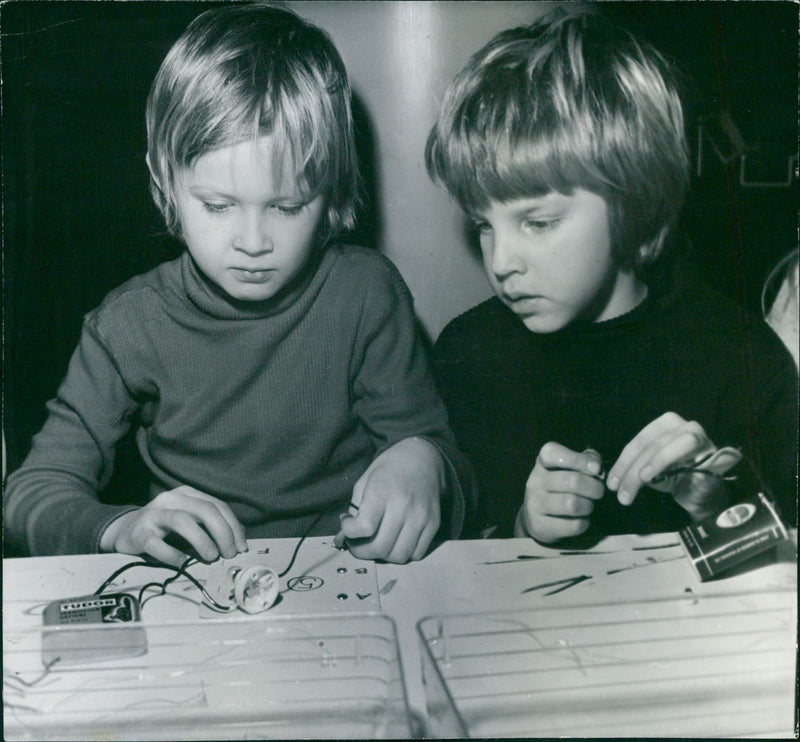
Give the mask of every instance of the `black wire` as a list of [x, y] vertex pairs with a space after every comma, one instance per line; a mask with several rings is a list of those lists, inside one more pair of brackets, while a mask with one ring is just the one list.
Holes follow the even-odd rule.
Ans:
[[[145, 603], [151, 598], [166, 594], [166, 586], [180, 578], [181, 574], [189, 577], [185, 570], [194, 560], [194, 557], [188, 557], [177, 569], [175, 575], [171, 576], [162, 582], [152, 582], [145, 585], [140, 589], [138, 599], [140, 604], [140, 608], [143, 608]], [[152, 587], [160, 588], [160, 593], [143, 600], [143, 596], [146, 590]]]
[[[343, 504], [342, 500], [336, 500], [328, 505], [325, 509], [318, 514], [306, 530], [301, 536], [295, 548], [288, 565], [283, 571], [278, 574], [278, 577], [282, 577], [286, 575], [292, 567], [299, 552], [300, 547], [320, 520], [336, 506]], [[353, 507], [358, 508], [354, 504]]]
[[162, 569], [170, 569], [179, 572], [181, 568], [166, 564], [149, 562], [144, 560], [131, 562], [124, 565], [112, 573], [93, 594], [99, 595], [121, 574], [129, 569], [136, 567], [144, 567]]
[[[144, 585], [139, 591], [138, 598], [140, 609], [142, 609], [147, 601], [151, 598], [166, 594], [165, 583], [151, 582]], [[152, 587], [160, 588], [160, 594], [152, 595], [145, 599], [143, 599], [144, 592]]]
[[[182, 576], [184, 576], [198, 586], [203, 594], [207, 596], [206, 591], [198, 581], [185, 570], [193, 563], [197, 561], [194, 557], [188, 557], [178, 568], [170, 567], [176, 569], [176, 573], [162, 582], [152, 582], [147, 584], [140, 589], [139, 596], [140, 607], [142, 608], [149, 599], [167, 594], [166, 589], [168, 585], [176, 581]], [[149, 587], [160, 587], [160, 593], [150, 596], [143, 600], [143, 594]]]
[[128, 563], [113, 572], [94, 593], [96, 596], [100, 594], [121, 574], [129, 569], [137, 567], [143, 567], [172, 570], [176, 573], [162, 582], [151, 582], [142, 587], [139, 594], [140, 608], [142, 604], [142, 596], [145, 590], [151, 587], [161, 587], [161, 595], [166, 594], [166, 586], [184, 576], [201, 591], [201, 593], [217, 607], [221, 607], [209, 596], [204, 587], [199, 581], [185, 570], [194, 561], [194, 557], [189, 557], [178, 567], [163, 563], [154, 563], [143, 560]]
[[[134, 567], [145, 567], [172, 570], [176, 573], [162, 582], [149, 582], [140, 589], [138, 599], [141, 609], [149, 599], [165, 595], [167, 586], [181, 577], [185, 577], [200, 590], [204, 597], [212, 603], [211, 608], [228, 610], [228, 606], [222, 606], [211, 597], [200, 582], [185, 570], [196, 560], [192, 557], [188, 557], [179, 567], [162, 563], [155, 563], [143, 560], [127, 563], [113, 572], [93, 594], [99, 595], [121, 574]], [[330, 504], [317, 515], [300, 538], [295, 547], [287, 567], [277, 576], [284, 577], [293, 566], [300, 548], [313, 529], [325, 515], [329, 513], [334, 507], [343, 504], [342, 500], [336, 500]], [[153, 587], [160, 588], [160, 593], [151, 596], [143, 600], [144, 592]], [[357, 506], [350, 504], [357, 510]]]
[[[655, 484], [663, 482], [672, 476], [684, 473], [705, 475], [733, 485], [739, 484], [743, 476], [741, 466], [745, 466], [754, 486], [761, 490], [774, 504], [774, 496], [761, 475], [760, 471], [751, 458], [740, 448], [736, 448], [742, 459], [727, 472], [722, 474], [700, 468], [697, 468], [713, 456], [715, 452], [711, 452], [689, 466], [679, 466], [666, 470], [652, 479], [650, 483]], [[748, 495], [754, 494], [749, 492], [742, 492]]]
[[696, 466], [675, 467], [671, 468], [652, 478], [647, 484], [657, 484], [665, 481], [673, 476], [686, 473], [691, 474], [696, 474], [708, 476], [723, 481], [736, 481], [736, 476], [728, 476], [712, 471], [699, 468]]

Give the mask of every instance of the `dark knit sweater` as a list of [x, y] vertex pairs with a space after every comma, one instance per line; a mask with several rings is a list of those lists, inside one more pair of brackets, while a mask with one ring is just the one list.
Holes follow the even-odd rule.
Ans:
[[[382, 256], [365, 248], [328, 247], [291, 286], [264, 303], [237, 302], [224, 295], [199, 272], [188, 253], [122, 285], [86, 316], [81, 338], [56, 397], [48, 403], [48, 418], [22, 467], [8, 478], [4, 509], [7, 538], [32, 554], [96, 552], [105, 527], [129, 507], [104, 504], [97, 497], [111, 476], [116, 445], [132, 424], [137, 427], [137, 446], [151, 474], [150, 497], [185, 483], [229, 503], [250, 538], [299, 536], [330, 503], [349, 500], [353, 485], [377, 454], [405, 437], [420, 436], [432, 441], [446, 457], [451, 487], [443, 505], [443, 536], [458, 536], [473, 495], [468, 467], [456, 448], [416, 329], [410, 294], [397, 270]], [[338, 511], [330, 509], [313, 533], [330, 534], [338, 531]]]
[[[666, 264], [650, 285], [649, 297], [631, 312], [603, 323], [578, 323], [552, 334], [533, 334], [495, 297], [455, 318], [442, 333], [434, 349], [435, 372], [458, 443], [476, 467], [479, 491], [479, 515], [476, 530], [499, 524], [497, 535], [511, 535], [516, 514], [522, 504], [526, 481], [543, 444], [552, 440], [579, 452], [590, 447], [601, 453], [606, 470], [614, 463], [626, 444], [650, 422], [669, 410], [701, 424], [714, 444], [738, 446], [755, 462], [790, 523], [796, 522], [797, 470], [797, 375], [786, 348], [764, 322], [702, 285], [685, 266], [678, 270]], [[688, 515], [667, 495], [645, 487], [630, 508], [619, 505], [609, 490], [595, 508], [588, 540], [606, 533], [642, 533], [675, 530], [688, 522]]]

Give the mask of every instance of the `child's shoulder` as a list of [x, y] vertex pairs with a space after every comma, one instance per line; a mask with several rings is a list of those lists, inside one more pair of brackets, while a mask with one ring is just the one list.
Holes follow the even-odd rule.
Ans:
[[676, 324], [680, 323], [684, 337], [691, 338], [698, 344], [705, 344], [707, 348], [736, 347], [752, 356], [773, 357], [783, 360], [786, 350], [777, 336], [761, 316], [709, 284], [693, 264], [681, 261], [676, 268], [674, 289], [665, 303], [657, 308], [665, 310], [657, 315], [661, 321], [669, 322], [671, 316]]
[[348, 277], [348, 284], [376, 288], [380, 286], [392, 287], [397, 291], [405, 293], [409, 290], [398, 269], [391, 260], [374, 249], [350, 244], [336, 244], [327, 248], [328, 252], [327, 257], [332, 267], [339, 277]]
[[391, 260], [373, 248], [344, 243], [337, 243], [327, 248], [333, 259], [341, 264], [356, 270], [368, 272], [390, 273], [397, 272], [396, 267]]
[[762, 317], [709, 283], [707, 279], [701, 275], [697, 267], [687, 260], [677, 261], [672, 274], [673, 282], [672, 298], [681, 314], [701, 327], [706, 326], [710, 332], [718, 331], [725, 326], [740, 333], [743, 326], [754, 327], [764, 331], [768, 328]]
[[89, 315], [94, 318], [142, 308], [147, 304], [152, 302], [154, 298], [163, 297], [164, 293], [180, 281], [180, 257], [158, 265], [150, 270], [132, 277], [108, 292], [101, 302]]

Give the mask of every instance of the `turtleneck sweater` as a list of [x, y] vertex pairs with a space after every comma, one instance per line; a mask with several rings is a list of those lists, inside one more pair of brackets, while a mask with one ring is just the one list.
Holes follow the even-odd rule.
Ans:
[[[700, 423], [716, 446], [740, 446], [771, 490], [789, 524], [796, 523], [797, 471], [797, 376], [789, 353], [765, 322], [703, 285], [687, 265], [667, 263], [652, 277], [647, 298], [629, 313], [600, 323], [576, 322], [552, 334], [534, 334], [497, 298], [490, 299], [452, 320], [439, 337], [434, 350], [434, 368], [459, 446], [475, 466], [479, 492], [478, 520], [467, 533], [496, 526], [495, 536], [512, 536], [515, 517], [523, 502], [526, 483], [542, 445], [551, 440], [579, 452], [591, 447], [600, 453], [607, 472], [629, 441], [649, 423], [670, 410]], [[621, 506], [609, 489], [595, 507], [587, 542], [606, 534], [674, 531], [690, 520], [670, 495], [645, 487], [630, 507]]]
[[313, 534], [330, 534], [338, 531], [338, 512], [330, 506], [339, 500], [344, 511], [354, 485], [376, 455], [403, 439], [416, 435], [434, 443], [446, 459], [449, 485], [442, 507], [444, 537], [457, 537], [473, 497], [471, 471], [456, 447], [415, 324], [411, 295], [394, 265], [374, 251], [350, 246], [331, 246], [320, 252], [293, 283], [265, 302], [239, 302], [225, 295], [201, 273], [188, 253], [116, 288], [84, 320], [81, 338], [55, 398], [47, 403], [48, 417], [23, 465], [8, 478], [4, 507], [6, 538], [32, 555], [96, 552], [107, 524], [133, 506], [104, 504], [100, 495], [113, 471], [116, 444], [134, 425], [138, 449], [151, 475], [149, 497], [186, 484], [227, 502], [251, 538], [299, 536], [328, 508]]

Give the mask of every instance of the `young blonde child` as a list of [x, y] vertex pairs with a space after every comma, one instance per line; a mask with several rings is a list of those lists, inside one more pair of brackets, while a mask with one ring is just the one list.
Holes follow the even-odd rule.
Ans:
[[[123, 284], [86, 316], [79, 345], [27, 460], [8, 478], [4, 508], [6, 536], [31, 555], [105, 551], [144, 554], [176, 566], [186, 557], [174, 538], [206, 560], [247, 550], [247, 538], [334, 534], [358, 557], [398, 562], [422, 558], [435, 536], [458, 536], [472, 496], [469, 471], [456, 448], [415, 327], [411, 297], [396, 268], [374, 251], [340, 244], [337, 237], [354, 223], [357, 176], [348, 80], [340, 57], [327, 34], [287, 10], [258, 3], [209, 9], [194, 20], [168, 53], [153, 83], [147, 103], [148, 164], [152, 193], [171, 231], [186, 245], [182, 256]], [[101, 494], [114, 466], [115, 446], [132, 426], [151, 479], [148, 503], [143, 506], [104, 504]]]
[[[428, 169], [475, 223], [486, 273], [496, 296], [454, 319], [436, 342], [434, 364], [459, 444], [476, 466], [480, 495], [478, 531], [531, 536], [547, 544], [578, 536], [587, 542], [608, 533], [638, 533], [674, 530], [717, 511], [733, 498], [754, 494], [757, 484], [767, 484], [789, 521], [796, 519], [797, 381], [792, 359], [766, 324], [705, 287], [673, 248], [676, 225], [689, 181], [683, 113], [673, 68], [663, 56], [590, 8], [556, 10], [529, 26], [502, 31], [472, 57], [447, 90], [425, 154]], [[756, 477], [747, 477], [739, 450], [756, 467]]]

